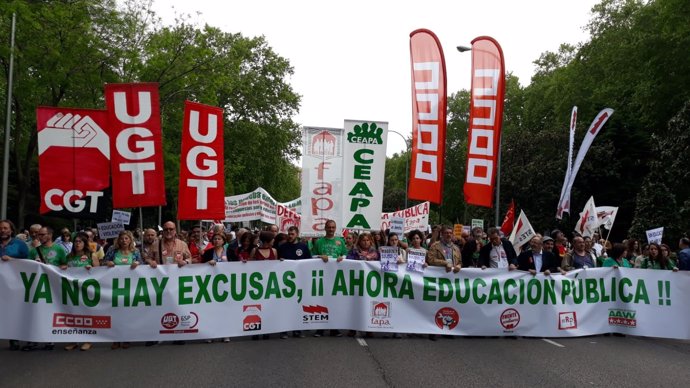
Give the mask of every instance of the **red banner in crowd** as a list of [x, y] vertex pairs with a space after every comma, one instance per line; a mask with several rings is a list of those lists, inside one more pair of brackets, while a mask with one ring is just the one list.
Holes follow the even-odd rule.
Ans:
[[108, 113], [109, 133], [111, 140], [111, 165], [113, 196], [113, 208], [121, 208], [166, 205], [162, 147], [162, 135], [160, 117], [158, 83], [133, 83], [131, 84], [105, 84], [105, 96]]
[[99, 204], [104, 202], [103, 190], [109, 187], [110, 161], [109, 137], [105, 131], [107, 127], [107, 111], [100, 110], [46, 107], [39, 107], [36, 111], [37, 117], [39, 165], [39, 179], [41, 199], [40, 213], [59, 212], [81, 218], [86, 218], [97, 215]]
[[185, 108], [181, 150], [178, 204], [178, 219], [190, 220], [213, 219], [225, 219], [224, 157], [223, 126], [223, 112], [221, 108], [185, 101]]
[[410, 50], [411, 56], [413, 123], [412, 138], [412, 154], [408, 192], [408, 197], [415, 200], [428, 201], [438, 204], [442, 203], [445, 152], [447, 94], [444, 55], [440, 44], [434, 33], [425, 29], [417, 29], [410, 34]]
[[479, 206], [493, 207], [493, 192], [497, 167], [497, 161], [499, 152], [505, 89], [505, 68], [502, 50], [499, 45], [493, 38], [484, 36], [472, 40], [472, 83], [470, 107], [470, 127], [468, 137], [468, 153], [464, 194], [466, 203]]

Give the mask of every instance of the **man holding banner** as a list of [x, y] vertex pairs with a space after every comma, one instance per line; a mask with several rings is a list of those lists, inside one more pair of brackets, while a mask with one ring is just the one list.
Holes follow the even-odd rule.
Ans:
[[439, 241], [433, 243], [428, 250], [426, 258], [426, 263], [430, 266], [445, 267], [447, 273], [452, 270], [455, 273], [459, 272], [462, 266], [462, 258], [460, 248], [452, 242], [453, 236], [453, 230], [448, 226], [442, 224], [440, 234], [441, 237]]
[[517, 269], [517, 256], [515, 250], [509, 240], [500, 238], [499, 229], [494, 227], [488, 229], [489, 244], [488, 244], [481, 248], [479, 256], [479, 264], [482, 269], [491, 268], [506, 268], [510, 271]]
[[313, 250], [314, 250], [313, 255], [318, 256], [326, 263], [331, 258], [335, 258], [339, 262], [345, 258], [347, 254], [346, 245], [343, 237], [335, 237], [336, 223], [334, 220], [327, 220], [325, 226], [326, 236], [319, 238], [314, 245]]

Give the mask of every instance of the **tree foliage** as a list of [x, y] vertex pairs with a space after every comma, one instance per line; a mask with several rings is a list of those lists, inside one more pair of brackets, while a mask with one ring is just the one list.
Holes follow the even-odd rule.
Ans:
[[[665, 238], [674, 243], [680, 234], [689, 232], [690, 192], [688, 182], [688, 122], [687, 103], [690, 99], [690, 64], [687, 49], [690, 45], [690, 2], [683, 0], [604, 0], [592, 8], [593, 16], [586, 28], [590, 33], [590, 40], [576, 45], [565, 43], [552, 52], [545, 52], [535, 60], [536, 70], [529, 84], [522, 87], [514, 76], [507, 75], [502, 147], [500, 217], [514, 198], [518, 207], [524, 209], [535, 229], [545, 231], [557, 227], [571, 232], [585, 201], [593, 194], [596, 204], [621, 207], [610, 238], [619, 241], [631, 234], [640, 237], [644, 230], [659, 226], [667, 227]], [[448, 220], [478, 218], [493, 222], [494, 209], [477, 208], [465, 205], [462, 194], [466, 165], [469, 91], [461, 90], [449, 96], [444, 205], [444, 215]], [[571, 197], [571, 214], [558, 223], [554, 216], [566, 169], [568, 149], [568, 127], [571, 108], [578, 105], [578, 120], [575, 145], [576, 152], [591, 121], [602, 108], [611, 107], [615, 113], [593, 143], [576, 178]]]
[[[191, 25], [183, 15], [170, 26], [162, 25], [147, 0], [129, 0], [119, 3], [113, 0], [76, 0], [72, 1], [37, 2], [13, 1], [0, 5], [0, 29], [8, 32], [12, 13], [17, 12], [17, 27], [12, 115], [12, 171], [10, 179], [10, 200], [18, 203], [9, 213], [20, 225], [38, 220], [38, 177], [37, 166], [35, 108], [40, 105], [103, 108], [103, 84], [111, 82], [159, 82], [164, 146], [164, 158], [170, 215], [174, 217], [174, 202], [177, 197], [180, 147], [184, 99], [224, 108], [226, 184], [228, 195], [250, 191], [261, 185], [279, 200], [291, 200], [299, 195], [299, 170], [292, 163], [299, 157], [300, 131], [293, 118], [299, 108], [300, 98], [288, 83], [293, 70], [288, 61], [275, 53], [263, 37], [250, 38], [222, 31], [215, 27]], [[0, 47], [0, 63], [5, 73], [0, 82], [6, 91], [9, 70], [9, 44]]]

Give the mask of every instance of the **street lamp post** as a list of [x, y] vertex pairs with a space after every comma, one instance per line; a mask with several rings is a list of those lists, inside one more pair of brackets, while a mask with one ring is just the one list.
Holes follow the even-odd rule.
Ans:
[[[499, 203], [500, 195], [500, 182], [501, 160], [501, 143], [502, 141], [499, 137], [499, 143], [497, 159], [496, 184], [495, 212], [495, 221], [494, 226], [498, 226], [499, 220], [499, 213], [500, 201]], [[472, 50], [472, 47], [462, 46], [456, 46], [457, 50], [461, 53], [467, 52]]]
[[409, 168], [410, 158], [410, 151], [408, 142], [406, 138], [400, 133], [396, 131], [392, 130], [389, 129], [388, 132], [394, 133], [398, 135], [404, 140], [406, 147], [407, 151], [406, 160], [406, 164], [405, 187], [405, 195], [404, 204], [405, 210], [408, 206], [408, 196], [409, 172], [410, 166]]

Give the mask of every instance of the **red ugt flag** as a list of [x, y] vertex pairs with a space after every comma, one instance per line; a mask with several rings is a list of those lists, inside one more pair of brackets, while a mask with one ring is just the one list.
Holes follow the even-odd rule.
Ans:
[[178, 218], [188, 220], [215, 219], [225, 219], [224, 159], [223, 124], [223, 112], [221, 108], [185, 101], [184, 124], [183, 128], [180, 164]]

